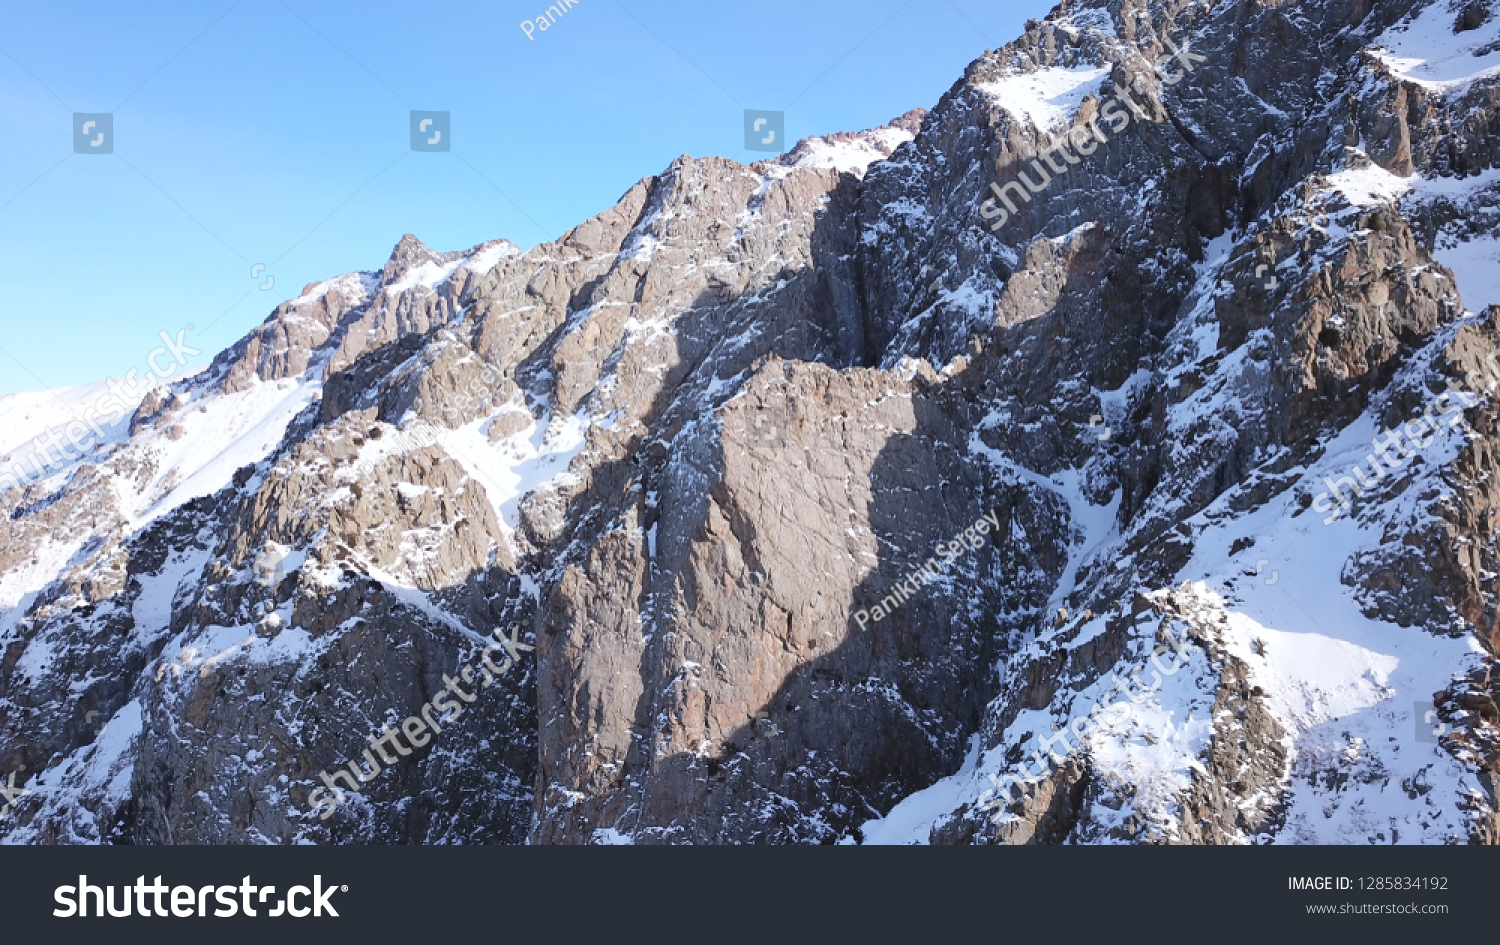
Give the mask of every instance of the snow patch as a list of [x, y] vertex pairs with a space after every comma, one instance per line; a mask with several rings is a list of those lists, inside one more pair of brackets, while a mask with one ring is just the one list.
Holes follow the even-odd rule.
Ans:
[[1459, 94], [1478, 80], [1500, 75], [1500, 16], [1494, 16], [1479, 28], [1459, 33], [1453, 32], [1458, 13], [1446, 3], [1432, 1], [1415, 16], [1389, 29], [1378, 38], [1374, 53], [1388, 67], [1403, 80], [1449, 95]]
[[799, 153], [790, 167], [826, 167], [863, 176], [871, 164], [884, 160], [902, 144], [913, 139], [914, 135], [904, 129], [885, 127], [853, 136], [852, 140], [836, 141], [821, 137], [807, 138], [798, 148]]
[[977, 88], [993, 98], [999, 106], [1014, 116], [1031, 121], [1038, 129], [1045, 129], [1069, 120], [1087, 95], [1094, 91], [1097, 82], [1109, 74], [1108, 67], [1074, 69], [1051, 67], [1032, 72], [1006, 76], [989, 82], [975, 84]]

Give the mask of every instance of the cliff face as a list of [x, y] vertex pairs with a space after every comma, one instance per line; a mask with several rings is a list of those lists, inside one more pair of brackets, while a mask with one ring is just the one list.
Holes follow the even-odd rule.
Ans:
[[[0, 825], [8, 842], [1494, 842], [1500, 765], [1494, 527], [1500, 294], [1492, 277], [1500, 178], [1500, 12], [1487, 4], [1327, 2], [1067, 5], [974, 63], [937, 105], [872, 131], [805, 141], [775, 163], [683, 158], [553, 244], [437, 253], [406, 236], [383, 268], [311, 285], [200, 375], [149, 396], [118, 436], [48, 478], [0, 493], [0, 773], [21, 770], [30, 790]], [[385, 735], [445, 697], [464, 708], [420, 746]], [[497, 629], [531, 646], [497, 679], [480, 668]]]

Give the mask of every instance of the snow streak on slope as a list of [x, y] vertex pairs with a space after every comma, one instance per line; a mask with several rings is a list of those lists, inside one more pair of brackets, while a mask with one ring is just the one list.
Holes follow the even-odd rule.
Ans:
[[438, 439], [443, 448], [461, 464], [472, 478], [483, 484], [490, 501], [507, 529], [513, 531], [519, 527], [518, 502], [527, 495], [567, 474], [571, 461], [584, 448], [589, 419], [586, 415], [533, 421], [529, 427], [493, 444], [483, 434], [490, 420], [477, 421], [457, 430], [444, 432]]
[[1466, 306], [1472, 311], [1481, 311], [1491, 305], [1500, 305], [1500, 236], [1470, 238], [1466, 241], [1452, 240], [1440, 240], [1433, 253], [1434, 257], [1454, 273]]
[[[108, 843], [111, 838], [100, 836], [97, 825], [100, 821], [90, 813], [112, 811], [129, 800], [134, 772], [134, 744], [143, 727], [142, 704], [133, 699], [100, 726], [98, 737], [92, 744], [81, 747], [55, 766], [40, 774], [28, 786], [45, 816], [37, 816], [31, 823], [64, 823], [66, 828], [63, 836], [45, 838], [45, 842], [81, 844]], [[0, 841], [7, 845], [20, 845], [44, 842], [33, 827], [13, 829]]]
[[[1213, 729], [1212, 709], [1218, 676], [1200, 648], [1184, 649], [1185, 661], [1171, 653], [1151, 663], [1153, 637], [1144, 626], [1134, 641], [1117, 673], [1124, 679], [1139, 665], [1145, 668], [1138, 685], [1149, 692], [1124, 711], [1125, 698], [1105, 695], [1116, 683], [1109, 675], [1082, 689], [1057, 693], [1046, 710], [1022, 710], [994, 747], [979, 752], [977, 740], [959, 772], [903, 800], [885, 817], [862, 826], [864, 843], [927, 844], [932, 828], [964, 804], [976, 806], [996, 797], [995, 785], [1009, 775], [1026, 776], [1004, 760], [1009, 757], [1027, 758], [1032, 776], [1045, 772], [1055, 765], [1044, 760], [1051, 751], [1060, 757], [1080, 745], [1102, 782], [1133, 786], [1132, 803], [1127, 807], [1094, 806], [1089, 815], [1091, 825], [1105, 829], [1120, 827], [1133, 811], [1154, 824], [1156, 833], [1172, 835], [1178, 798], [1189, 788], [1194, 772], [1204, 770], [1199, 760]], [[1103, 616], [1080, 630], [1080, 640], [1102, 630]], [[986, 814], [1004, 823], [1014, 819], [1012, 814], [991, 809]], [[1030, 653], [1020, 653], [1010, 662], [1024, 667], [1026, 656], [1037, 654], [1033, 643]], [[1096, 707], [1108, 704], [1112, 708], [1089, 720]], [[1166, 666], [1168, 673], [1156, 672], [1153, 665]]]
[[[1421, 719], [1413, 707], [1448, 685], [1455, 673], [1477, 666], [1482, 652], [1476, 640], [1440, 637], [1366, 617], [1340, 580], [1341, 568], [1359, 548], [1378, 542], [1378, 532], [1347, 519], [1326, 527], [1309, 513], [1293, 519], [1295, 489], [1244, 517], [1225, 516], [1201, 535], [1195, 555], [1181, 573], [1203, 575], [1186, 589], [1206, 610], [1221, 614], [1215, 644], [1250, 668], [1251, 682], [1263, 690], [1271, 712], [1289, 733], [1292, 763], [1284, 797], [1253, 800], [1285, 805], [1286, 825], [1270, 843], [1462, 843], [1468, 833], [1462, 801], [1482, 790], [1469, 773], [1438, 745], [1413, 738]], [[1145, 820], [1147, 837], [1173, 837], [1181, 802], [1214, 727], [1212, 708], [1219, 674], [1199, 650], [1120, 723], [1105, 722], [1064, 745], [1082, 744], [1095, 772], [1104, 782], [1132, 785], [1132, 802], [1124, 807], [1095, 803], [1088, 808], [1086, 822], [1106, 830], [1123, 826], [1131, 813]], [[972, 751], [959, 772], [903, 800], [886, 816], [861, 828], [866, 843], [926, 843], [933, 828], [964, 804], [976, 805], [993, 796], [995, 780], [1017, 773], [1005, 757], [1041, 758], [1054, 731], [1085, 719], [1115, 683], [1108, 676], [1075, 693], [1059, 692], [1046, 710], [1023, 710], [989, 751]], [[1237, 538], [1259, 536], [1253, 545], [1232, 559], [1227, 553]], [[1127, 652], [1126, 664], [1146, 664], [1150, 650], [1140, 645]], [[1306, 472], [1309, 483], [1344, 459], [1341, 455]], [[1079, 632], [1079, 643], [1103, 628], [1101, 616]], [[1211, 507], [1203, 515], [1217, 519], [1225, 510]], [[1123, 678], [1130, 665], [1115, 669]]]
[[144, 451], [155, 461], [155, 475], [141, 484], [117, 475], [114, 484], [133, 528], [139, 528], [193, 499], [214, 494], [229, 484], [235, 470], [263, 459], [280, 443], [290, 422], [315, 399], [322, 386], [323, 361], [318, 361], [298, 378], [269, 382], [255, 380], [246, 390], [202, 397], [195, 407], [182, 413], [171, 430], [153, 432], [131, 448]]
[[[112, 400], [111, 382], [104, 381], [78, 387], [6, 395], [0, 398], [0, 467], [7, 467], [13, 462], [23, 460], [30, 450], [30, 441], [50, 430], [60, 431], [56, 443], [68, 444], [65, 427], [74, 422], [84, 425], [86, 432], [75, 430], [79, 437], [94, 449], [121, 441], [128, 429], [130, 413], [150, 391], [166, 383], [148, 375], [146, 379], [138, 379], [134, 390], [115, 381], [120, 391], [118, 400]], [[106, 435], [100, 440], [87, 426], [86, 416], [91, 416]], [[22, 464], [29, 476], [36, 472], [27, 464]], [[48, 462], [39, 450], [38, 462]], [[77, 452], [69, 444], [66, 455]], [[103, 407], [95, 412], [89, 409], [103, 403]]]
[[[1223, 590], [1228, 623], [1224, 646], [1251, 668], [1254, 680], [1269, 696], [1273, 713], [1293, 735], [1295, 753], [1288, 802], [1288, 823], [1275, 842], [1314, 843], [1387, 842], [1461, 842], [1467, 835], [1458, 801], [1477, 787], [1454, 759], [1436, 745], [1416, 741], [1415, 702], [1427, 702], [1458, 673], [1473, 668], [1481, 649], [1476, 639], [1443, 637], [1366, 616], [1345, 579], [1359, 552], [1379, 547], [1387, 523], [1424, 515], [1422, 479], [1437, 479], [1437, 468], [1452, 461], [1464, 439], [1452, 431], [1423, 451], [1414, 482], [1370, 520], [1345, 515], [1326, 525], [1319, 513], [1302, 510], [1296, 496], [1323, 491], [1325, 476], [1336, 479], [1367, 454], [1378, 429], [1374, 407], [1338, 434], [1321, 457], [1282, 495], [1239, 517], [1230, 515], [1226, 498], [1200, 513], [1209, 526], [1199, 535], [1193, 558], [1180, 572]], [[1229, 551], [1238, 542], [1243, 550], [1231, 559]]]
[[1460, 220], [1443, 228], [1436, 236], [1433, 257], [1453, 271], [1466, 307], [1472, 312], [1481, 312], [1491, 305], [1500, 305], [1500, 235], [1493, 226], [1487, 226], [1484, 221], [1500, 219], [1500, 168], [1491, 168], [1478, 175], [1463, 179], [1447, 178], [1425, 179], [1415, 188], [1411, 203], [1415, 204], [1446, 200], [1459, 207], [1473, 208], [1482, 215], [1471, 221]]
[[1452, 96], [1465, 91], [1475, 80], [1500, 75], [1500, 16], [1493, 16], [1478, 28], [1454, 33], [1459, 9], [1439, 0], [1428, 5], [1415, 16], [1387, 31], [1377, 42], [1378, 55], [1400, 78]]

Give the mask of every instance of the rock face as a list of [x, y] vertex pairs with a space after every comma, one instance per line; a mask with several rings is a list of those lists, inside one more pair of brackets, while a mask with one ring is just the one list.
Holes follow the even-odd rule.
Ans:
[[[1292, 7], [1203, 2], [1067, 4], [975, 62], [939, 102], [878, 130], [805, 140], [775, 162], [682, 158], [558, 240], [523, 251], [504, 240], [443, 254], [406, 235], [383, 268], [311, 285], [196, 377], [147, 394], [116, 435], [74, 461], [0, 492], [0, 776], [20, 771], [29, 790], [0, 824], [7, 842], [107, 843], [1486, 842], [1500, 841], [1495, 597], [1500, 296], [1483, 259], [1500, 252], [1500, 20], [1486, 4], [1315, 0]], [[500, 677], [483, 670], [496, 633], [527, 646]], [[444, 700], [429, 741], [396, 730]]]

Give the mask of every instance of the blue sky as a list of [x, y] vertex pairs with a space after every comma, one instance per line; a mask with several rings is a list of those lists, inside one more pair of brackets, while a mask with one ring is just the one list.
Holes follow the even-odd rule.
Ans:
[[[437, 250], [459, 249], [502, 236], [528, 248], [609, 207], [638, 179], [659, 172], [680, 154], [754, 160], [743, 148], [743, 109], [786, 110], [787, 139], [876, 126], [915, 106], [932, 107], [974, 57], [1019, 35], [1026, 18], [1044, 16], [1052, 3], [969, 0], [767, 0], [751, 4], [678, 0], [579, 0], [552, 28], [528, 38], [519, 23], [545, 13], [542, 0], [414, 4], [254, 0], [132, 4], [54, 2], [10, 6], [0, 43], [0, 213], [0, 393], [84, 384], [141, 366], [161, 331], [195, 326], [186, 341], [204, 352], [195, 365], [236, 340], [309, 282], [382, 265], [395, 241], [409, 231]], [[452, 152], [412, 153], [408, 133], [409, 109], [450, 111]], [[72, 112], [113, 112], [114, 155], [73, 155]]]

